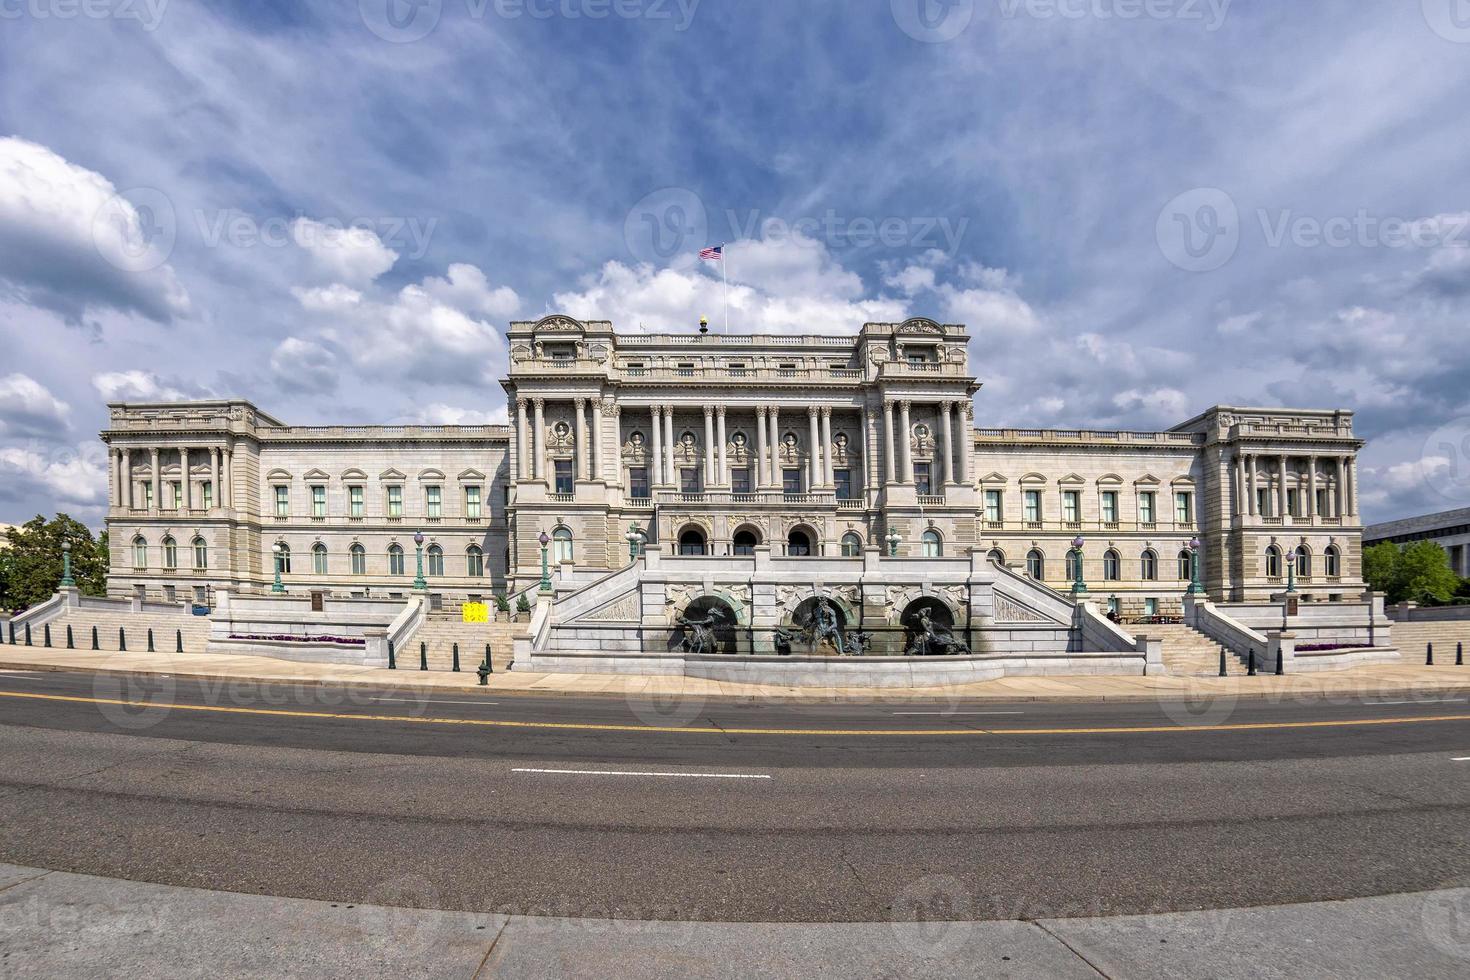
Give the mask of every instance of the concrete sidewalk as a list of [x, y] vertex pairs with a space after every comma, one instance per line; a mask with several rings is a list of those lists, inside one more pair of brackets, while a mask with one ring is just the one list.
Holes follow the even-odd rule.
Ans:
[[1096, 702], [1224, 699], [1375, 698], [1390, 696], [1428, 699], [1470, 695], [1470, 667], [1375, 665], [1337, 672], [1275, 677], [1267, 673], [1251, 678], [1239, 672], [1227, 678], [1086, 676], [1013, 678], [932, 688], [817, 688], [733, 683], [686, 677], [511, 672], [494, 674], [484, 689], [473, 672], [394, 670], [357, 666], [302, 663], [257, 657], [201, 654], [88, 652], [53, 648], [0, 645], [0, 669], [169, 674], [179, 677], [335, 686], [393, 687], [424, 690], [467, 689], [499, 695], [510, 694], [680, 698], [787, 699], [808, 701], [858, 702], [923, 700]]
[[[525, 917], [290, 899], [157, 885], [0, 864], [0, 973], [7, 977], [343, 977], [382, 975], [406, 977], [853, 977], [1240, 978], [1460, 978], [1470, 973], [1470, 935], [1462, 925], [1470, 906], [1470, 888], [1315, 904], [1103, 918], [1048, 918], [1002, 922], [944, 921], [927, 915], [944, 910], [943, 879], [923, 879], [937, 886], [897, 913], [907, 921], [851, 924], [740, 924]], [[409, 876], [382, 884], [382, 901], [422, 901], [437, 893], [429, 881]]]

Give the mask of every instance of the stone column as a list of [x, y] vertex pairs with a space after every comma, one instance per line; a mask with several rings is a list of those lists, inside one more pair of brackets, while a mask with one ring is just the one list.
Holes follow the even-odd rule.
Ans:
[[150, 448], [152, 497], [153, 512], [156, 513], [162, 510], [160, 460], [160, 449], [156, 448]]
[[1257, 458], [1254, 454], [1246, 455], [1247, 481], [1247, 513], [1251, 516], [1256, 516], [1258, 507], [1257, 492]]
[[670, 485], [677, 486], [678, 482], [675, 466], [675, 459], [674, 412], [672, 406], [665, 408], [664, 415], [665, 430], [664, 437], [665, 469], [666, 480]]
[[593, 418], [590, 442], [590, 455], [589, 464], [593, 479], [606, 481], [605, 451], [604, 412], [603, 401], [599, 396], [590, 400]]
[[110, 499], [110, 506], [120, 508], [124, 506], [123, 499], [122, 456], [121, 451], [113, 446], [109, 451], [110, 471], [112, 486], [112, 491]]
[[607, 408], [611, 431], [611, 451], [603, 468], [605, 475], [615, 486], [626, 486], [622, 470], [623, 442], [621, 431], [621, 405], [614, 399], [608, 399]]
[[951, 404], [947, 401], [940, 404], [940, 427], [944, 448], [942, 477], [944, 486], [954, 484], [954, 469], [953, 465], [954, 451], [951, 422]]
[[768, 410], [766, 406], [761, 405], [756, 407], [756, 433], [757, 439], [754, 472], [755, 487], [757, 490], [770, 485], [769, 476], [768, 429]]
[[1287, 459], [1286, 455], [1279, 455], [1279, 469], [1280, 483], [1278, 489], [1278, 500], [1279, 514], [1283, 519], [1287, 517], [1288, 513], [1287, 472]]
[[897, 483], [895, 449], [894, 403], [885, 399], [883, 406], [884, 415], [885, 467], [885, 483], [890, 484]]
[[824, 406], [821, 410], [821, 454], [823, 478], [822, 482], [824, 487], [829, 488], [835, 487], [835, 481], [833, 459], [833, 443], [831, 418], [833, 409], [829, 406]]
[[777, 406], [771, 405], [768, 414], [770, 429], [770, 456], [771, 484], [773, 488], [778, 490], [782, 489], [784, 484], [780, 460], [780, 436], [779, 411]]
[[703, 405], [705, 438], [704, 455], [704, 486], [706, 490], [718, 483], [715, 473], [716, 454], [714, 422], [714, 407], [710, 405]]
[[1232, 460], [1231, 470], [1232, 490], [1234, 497], [1232, 512], [1237, 518], [1243, 515], [1246, 504], [1245, 494], [1244, 460], [1242, 455], [1237, 453]]
[[1345, 488], [1346, 470], [1345, 457], [1335, 457], [1334, 517], [1343, 518], [1345, 511]]
[[716, 407], [717, 431], [716, 435], [717, 443], [717, 457], [716, 461], [717, 471], [717, 485], [728, 488], [730, 481], [727, 453], [726, 407], [723, 403]]
[[965, 485], [973, 487], [975, 483], [973, 437], [973, 404], [968, 400], [959, 403], [959, 427], [961, 462], [961, 469]]
[[221, 470], [220, 459], [222, 451], [217, 447], [210, 449], [211, 463], [211, 480], [214, 508], [223, 507], [221, 493], [220, 476]]
[[517, 417], [517, 449], [515, 462], [516, 466], [516, 479], [520, 480], [531, 479], [529, 464], [530, 455], [529, 446], [529, 424], [527, 399], [518, 397], [516, 401]]
[[546, 476], [544, 398], [534, 398], [533, 403], [534, 417], [532, 437], [532, 468], [533, 478], [545, 480]]
[[183, 488], [185, 510], [189, 512], [193, 510], [193, 503], [192, 480], [190, 474], [190, 458], [191, 450], [187, 447], [182, 447], [180, 451], [181, 477]]
[[910, 400], [905, 400], [900, 403], [900, 411], [901, 425], [899, 434], [899, 439], [902, 456], [902, 482], [906, 485], [913, 485], [915, 481], [913, 464], [911, 438], [912, 437], [911, 404]]
[[1315, 518], [1319, 516], [1316, 511], [1317, 473], [1318, 456], [1308, 456], [1309, 470], [1307, 496], [1307, 504], [1305, 511], [1308, 517]]
[[221, 486], [219, 490], [225, 507], [234, 508], [233, 479], [233, 449], [228, 445], [221, 450], [222, 462]]
[[575, 451], [577, 467], [577, 480], [584, 482], [591, 479], [590, 461], [591, 457], [587, 425], [587, 410], [586, 399], [578, 398], [573, 400], [576, 418], [574, 431], [575, 435]]
[[661, 415], [662, 409], [658, 406], [651, 406], [652, 426], [652, 465], [650, 471], [651, 486], [664, 486], [663, 469], [662, 434], [663, 429]]
[[817, 406], [813, 405], [809, 407], [809, 444], [808, 473], [808, 491], [814, 491], [821, 483], [820, 457], [819, 410]]
[[1359, 515], [1358, 504], [1357, 466], [1355, 457], [1348, 457], [1347, 462], [1347, 498], [1348, 504], [1347, 517], [1355, 518]]

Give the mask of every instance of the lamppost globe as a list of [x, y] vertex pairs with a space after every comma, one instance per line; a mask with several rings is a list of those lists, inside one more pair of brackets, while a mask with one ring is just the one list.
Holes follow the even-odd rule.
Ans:
[[1192, 551], [1198, 551], [1202, 547], [1202, 543], [1199, 538], [1196, 537], [1190, 541], [1189, 546]]
[[1085, 539], [1079, 534], [1072, 542], [1072, 546], [1076, 549], [1081, 550], [1085, 544]]
[[416, 546], [420, 546], [424, 543], [425, 537], [422, 531], [416, 531], [413, 540]]
[[550, 539], [549, 535], [544, 531], [542, 531], [538, 538], [539, 545], [544, 548], [548, 546]]
[[70, 542], [64, 539], [61, 543], [60, 547], [63, 552], [68, 552], [73, 548]]

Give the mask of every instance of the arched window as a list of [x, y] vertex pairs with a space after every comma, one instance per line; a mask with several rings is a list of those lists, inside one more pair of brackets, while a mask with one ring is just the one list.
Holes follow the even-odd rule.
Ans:
[[685, 529], [680, 533], [677, 544], [677, 553], [682, 556], [702, 556], [706, 554], [706, 540], [704, 532], [696, 527], [690, 527]]
[[354, 575], [366, 575], [366, 555], [365, 548], [359, 543], [354, 543], [350, 549], [350, 555], [351, 573]]
[[279, 545], [279, 551], [275, 552], [275, 569], [281, 574], [290, 574], [291, 570], [291, 552], [289, 546], [282, 542]]
[[1304, 544], [1296, 550], [1296, 571], [1298, 576], [1310, 578], [1312, 574], [1312, 556], [1310, 551]]
[[754, 555], [756, 546], [760, 543], [756, 532], [748, 529], [741, 529], [734, 534], [732, 541], [733, 553], [738, 556], [749, 556]]
[[1341, 575], [1341, 554], [1339, 549], [1334, 545], [1329, 545], [1324, 554], [1325, 569], [1325, 573], [1328, 578], [1339, 578]]
[[193, 567], [197, 570], [204, 570], [208, 568], [208, 551], [207, 544], [204, 538], [200, 537], [196, 537], [192, 542], [193, 554]]
[[1188, 581], [1192, 579], [1192, 553], [1187, 549], [1180, 551], [1177, 560], [1177, 576], [1180, 581]]
[[805, 557], [812, 555], [812, 546], [811, 539], [805, 531], [800, 529], [795, 529], [788, 534], [787, 549], [787, 555], [794, 557]]
[[1078, 555], [1075, 549], [1069, 548], [1067, 552], [1065, 564], [1065, 570], [1066, 578], [1069, 583], [1077, 581], [1078, 576]]
[[553, 531], [552, 554], [551, 558], [554, 563], [570, 562], [574, 560], [574, 550], [572, 533], [568, 528], [558, 527]]
[[312, 546], [312, 560], [313, 574], [323, 576], [328, 574], [328, 551], [325, 543], [317, 542]]
[[1121, 561], [1120, 556], [1117, 551], [1110, 549], [1104, 554], [1104, 579], [1110, 581], [1117, 581], [1121, 579]]
[[134, 537], [132, 544], [133, 566], [136, 569], [146, 569], [148, 557], [146, 540], [142, 536]]
[[1277, 546], [1273, 545], [1267, 549], [1265, 557], [1265, 573], [1268, 578], [1278, 579], [1282, 577], [1282, 553]]
[[921, 537], [921, 553], [923, 557], [930, 558], [942, 557], [942, 539], [938, 532], [932, 528], [924, 532]]
[[166, 536], [162, 542], [162, 547], [164, 568], [170, 570], [177, 569], [178, 563], [177, 545], [175, 539], [171, 536]]
[[993, 549], [987, 554], [987, 559], [998, 566], [1004, 566], [1006, 559], [1004, 552], [999, 549]]
[[1039, 582], [1045, 579], [1045, 561], [1041, 550], [1033, 549], [1028, 553], [1026, 565], [1028, 576]]
[[843, 557], [860, 557], [862, 553], [862, 539], [858, 534], [850, 532], [843, 536], [841, 543], [842, 553]]
[[395, 543], [389, 547], [388, 551], [389, 569], [389, 575], [401, 576], [405, 574], [405, 561], [403, 548], [399, 545]]
[[437, 545], [431, 545], [427, 552], [427, 573], [430, 576], [441, 577], [444, 575], [444, 555], [441, 547]]
[[1144, 551], [1141, 561], [1141, 579], [1147, 581], [1155, 581], [1158, 577], [1158, 556], [1153, 550], [1149, 549]]
[[466, 550], [466, 567], [467, 575], [472, 578], [484, 577], [484, 560], [482, 551], [478, 546], [472, 545]]

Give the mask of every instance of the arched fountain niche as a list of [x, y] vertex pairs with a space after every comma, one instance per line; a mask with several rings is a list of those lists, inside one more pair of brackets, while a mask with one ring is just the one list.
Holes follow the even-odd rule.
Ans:
[[[836, 656], [852, 653], [846, 647], [848, 633], [853, 623], [845, 606], [829, 597], [811, 596], [798, 604], [793, 611], [787, 629], [793, 635], [790, 652], [795, 655]], [[814, 646], [812, 641], [816, 634], [816, 623], [819, 607], [823, 602], [830, 611], [837, 629], [844, 639], [842, 649], [828, 639]]]
[[934, 596], [923, 596], [910, 602], [905, 608], [900, 618], [904, 631], [904, 655], [933, 656], [962, 655], [970, 652], [966, 644], [963, 626], [957, 622], [954, 612], [946, 603]]
[[[704, 595], [691, 600], [680, 615], [686, 623], [676, 623], [670, 634], [669, 649], [676, 652], [733, 655], [740, 653], [740, 632], [737, 613], [729, 601], [718, 595]], [[701, 635], [707, 629], [710, 641], [701, 649]], [[708, 626], [703, 624], [712, 619]]]

